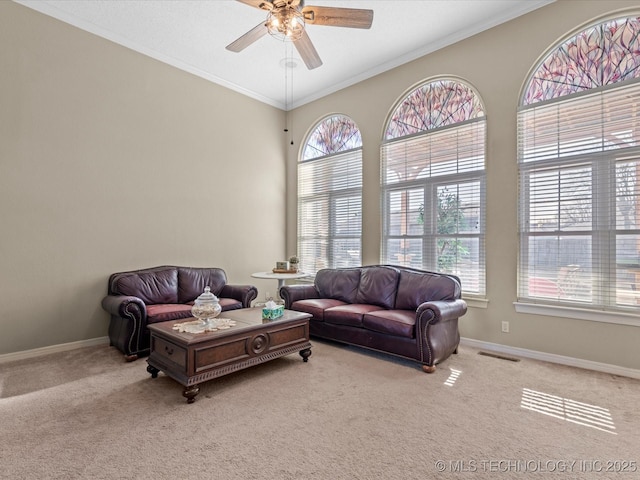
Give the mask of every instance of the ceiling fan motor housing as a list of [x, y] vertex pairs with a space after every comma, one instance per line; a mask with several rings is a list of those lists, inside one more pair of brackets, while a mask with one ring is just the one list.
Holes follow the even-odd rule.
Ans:
[[285, 8], [283, 7], [301, 9], [304, 5], [304, 0], [268, 0], [259, 4], [258, 7], [262, 9], [270, 11], [275, 8]]

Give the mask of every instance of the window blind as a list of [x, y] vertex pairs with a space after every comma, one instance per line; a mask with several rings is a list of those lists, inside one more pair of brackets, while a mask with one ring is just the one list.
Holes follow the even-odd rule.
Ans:
[[640, 303], [640, 117], [640, 82], [618, 84], [579, 94], [521, 108], [518, 113], [519, 209], [520, 253], [518, 290], [520, 299], [530, 302], [573, 305], [599, 309], [618, 309], [637, 308]]
[[298, 254], [300, 258], [300, 268], [305, 272], [314, 273], [323, 268], [334, 268], [361, 265], [362, 197], [362, 149], [358, 148], [336, 154], [299, 162], [298, 167]]
[[486, 123], [484, 117], [386, 142], [381, 146], [382, 211], [383, 215], [382, 262], [456, 274], [460, 277], [464, 294], [485, 295], [485, 136]]

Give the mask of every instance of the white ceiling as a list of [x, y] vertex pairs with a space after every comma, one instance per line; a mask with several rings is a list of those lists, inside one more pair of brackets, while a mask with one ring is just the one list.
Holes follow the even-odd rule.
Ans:
[[[332, 0], [307, 0], [306, 5], [374, 9], [373, 25], [370, 30], [308, 25], [307, 31], [323, 62], [319, 68], [308, 70], [291, 44], [266, 35], [240, 53], [227, 52], [225, 46], [266, 19], [266, 12], [233, 0], [13, 0], [18, 3], [171, 65], [281, 109], [291, 109], [388, 70], [548, 4], [555, 0]], [[295, 67], [287, 74], [284, 63], [296, 63]]]

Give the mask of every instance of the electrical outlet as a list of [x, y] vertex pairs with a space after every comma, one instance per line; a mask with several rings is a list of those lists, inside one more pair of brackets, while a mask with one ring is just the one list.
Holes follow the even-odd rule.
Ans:
[[501, 330], [504, 333], [509, 333], [510, 331], [509, 321], [502, 321]]

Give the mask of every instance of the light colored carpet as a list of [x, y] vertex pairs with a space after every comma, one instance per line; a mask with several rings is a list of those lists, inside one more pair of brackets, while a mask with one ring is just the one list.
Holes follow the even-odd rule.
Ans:
[[93, 347], [0, 365], [0, 479], [399, 479], [467, 478], [471, 479], [578, 478], [583, 479], [640, 478], [640, 382], [633, 379], [525, 359], [515, 362], [479, 355], [476, 349], [463, 346], [432, 375], [423, 373], [417, 364], [358, 349], [312, 339], [313, 353], [306, 365], [297, 354], [205, 383], [194, 403], [189, 406], [181, 395], [182, 387], [162, 374], [151, 380], [144, 359], [126, 364], [115, 348]]

